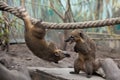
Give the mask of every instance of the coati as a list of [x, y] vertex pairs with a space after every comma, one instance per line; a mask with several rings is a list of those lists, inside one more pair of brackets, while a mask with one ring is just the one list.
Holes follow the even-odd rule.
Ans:
[[55, 45], [56, 44], [50, 43], [48, 44], [45, 39], [46, 29], [44, 27], [40, 26], [41, 20], [35, 24], [33, 25], [31, 22], [30, 17], [28, 13], [25, 9], [25, 8], [20, 7], [19, 9], [18, 7], [18, 13], [19, 11], [20, 15], [24, 22], [25, 26], [25, 33], [24, 31], [25, 35], [25, 41], [28, 47], [33, 53], [34, 54], [38, 57], [45, 60], [52, 62], [58, 63], [59, 60], [61, 60], [66, 57], [70, 57], [70, 55], [64, 51], [61, 50], [56, 48]]
[[120, 80], [120, 70], [115, 62], [110, 58], [106, 58], [105, 60], [101, 61], [100, 62], [101, 66], [104, 71], [106, 79], [107, 80]]
[[96, 74], [96, 71], [99, 67], [99, 61], [98, 64], [95, 60], [95, 56], [96, 48], [95, 42], [86, 35], [85, 34], [82, 30], [73, 30], [71, 33], [69, 38], [64, 41], [72, 43], [74, 42], [76, 43], [74, 47], [74, 50], [77, 54], [78, 52], [78, 57], [74, 62], [74, 72], [70, 72], [72, 75], [72, 73], [77, 74], [79, 74], [80, 70], [84, 71], [87, 75], [88, 79], [89, 78], [93, 75], [91, 74]]

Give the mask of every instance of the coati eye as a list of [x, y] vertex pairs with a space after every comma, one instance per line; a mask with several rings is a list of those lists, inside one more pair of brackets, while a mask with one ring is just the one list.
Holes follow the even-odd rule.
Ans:
[[54, 51], [54, 55], [57, 57], [59, 57], [61, 53], [61, 50], [58, 49]]
[[72, 36], [70, 36], [70, 38], [75, 38]]
[[83, 38], [84, 38], [84, 34], [83, 33], [79, 33], [80, 37]]
[[57, 50], [56, 52], [55, 50], [54, 55], [58, 57], [59, 56], [59, 52]]

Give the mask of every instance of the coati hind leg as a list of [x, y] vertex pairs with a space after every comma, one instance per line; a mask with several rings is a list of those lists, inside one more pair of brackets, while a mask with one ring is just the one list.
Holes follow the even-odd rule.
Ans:
[[86, 74], [87, 78], [93, 77], [91, 76], [94, 75], [104, 78], [106, 77], [103, 77], [103, 75], [97, 72], [100, 67], [100, 64], [98, 60], [90, 60], [92, 61], [88, 60], [85, 62], [85, 66], [86, 70], [85, 68], [86, 71], [85, 71], [87, 75]]
[[85, 71], [87, 75], [85, 75], [89, 78], [93, 76], [91, 75], [95, 75], [98, 76], [103, 77], [101, 74], [97, 73], [97, 71], [100, 67], [100, 65], [98, 61], [96, 60], [97, 61], [90, 59], [92, 60], [86, 60], [85, 63]]
[[89, 78], [92, 76], [93, 72], [93, 65], [92, 61], [88, 60], [86, 61], [85, 62], [85, 67], [86, 77]]
[[70, 74], [79, 74], [80, 70], [84, 69], [83, 68], [83, 64], [84, 65], [82, 61], [78, 59], [77, 58], [74, 62], [74, 71], [71, 71]]
[[79, 73], [81, 69], [76, 67], [74, 67], [74, 71], [71, 71], [70, 74], [79, 74]]

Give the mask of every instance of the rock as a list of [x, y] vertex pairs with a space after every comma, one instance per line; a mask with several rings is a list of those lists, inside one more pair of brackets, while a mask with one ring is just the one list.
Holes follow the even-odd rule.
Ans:
[[107, 80], [120, 80], [120, 70], [117, 65], [112, 59], [108, 58], [102, 61], [101, 62], [102, 69], [104, 70], [106, 77]]
[[29, 70], [32, 77], [32, 80], [106, 80], [102, 78], [97, 76], [93, 76], [90, 78], [86, 78], [86, 77], [85, 73], [82, 72], [78, 74], [71, 74], [68, 72], [73, 71], [73, 68], [50, 68], [36, 67], [28, 67]]

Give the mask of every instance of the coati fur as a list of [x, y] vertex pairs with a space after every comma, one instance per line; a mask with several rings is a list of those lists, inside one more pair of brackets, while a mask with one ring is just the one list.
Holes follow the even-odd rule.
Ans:
[[21, 7], [22, 8], [18, 8], [19, 13], [20, 11], [21, 16], [23, 19], [25, 26], [25, 33], [24, 31], [25, 35], [25, 41], [28, 47], [33, 53], [33, 54], [42, 59], [46, 60], [50, 62], [53, 62], [58, 63], [59, 60], [61, 60], [66, 57], [70, 57], [70, 55], [64, 51], [61, 50], [56, 48], [54, 43], [52, 43], [52, 42], [48, 44], [45, 39], [46, 29], [44, 27], [40, 26], [41, 20], [36, 23], [37, 24], [32, 24], [30, 18], [29, 14], [28, 13], [25, 9]]
[[106, 60], [100, 61], [100, 63], [102, 68], [105, 74], [106, 80], [120, 80], [120, 70], [117, 65], [113, 60], [114, 59], [108, 58], [104, 59]]
[[71, 43], [75, 42], [76, 43], [74, 47], [74, 50], [77, 54], [78, 52], [78, 57], [74, 62], [74, 72], [69, 72], [72, 73], [79, 74], [80, 70], [85, 72], [86, 73], [88, 78], [89, 78], [93, 75], [91, 74], [96, 74], [96, 71], [99, 67], [99, 62], [96, 62], [95, 59], [96, 46], [94, 41], [87, 36], [82, 30], [73, 30], [71, 33], [69, 38], [65, 40], [67, 41], [65, 42], [69, 42]]

